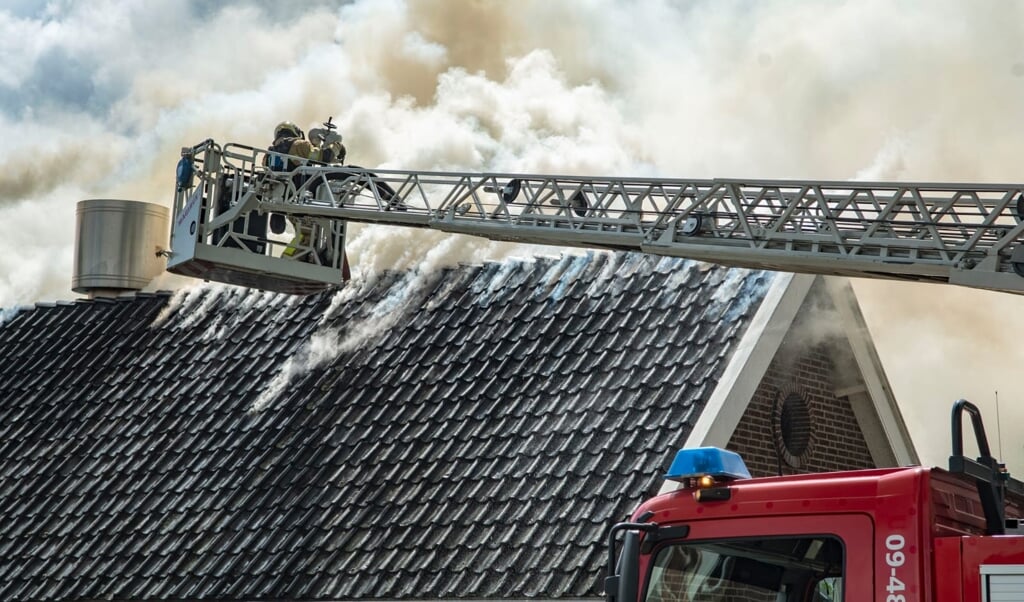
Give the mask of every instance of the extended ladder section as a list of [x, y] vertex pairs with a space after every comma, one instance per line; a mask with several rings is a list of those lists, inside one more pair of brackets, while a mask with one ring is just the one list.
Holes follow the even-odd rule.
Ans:
[[344, 243], [347, 221], [426, 228], [501, 240], [569, 247], [602, 248], [690, 258], [728, 265], [784, 271], [936, 282], [1017, 293], [1024, 292], [1024, 223], [1024, 185], [793, 181], [699, 180], [376, 170], [318, 164], [293, 157], [287, 171], [269, 170], [274, 153], [246, 146], [209, 141], [182, 151], [168, 270], [207, 279], [294, 293], [308, 293], [338, 284], [348, 277]]

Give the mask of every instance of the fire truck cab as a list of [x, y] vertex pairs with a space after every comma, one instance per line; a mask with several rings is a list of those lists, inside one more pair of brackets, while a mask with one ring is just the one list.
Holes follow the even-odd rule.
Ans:
[[[977, 408], [962, 399], [954, 407], [954, 449], [949, 469], [911, 467], [773, 477], [751, 478], [739, 455], [713, 447], [680, 450], [665, 478], [680, 482], [680, 489], [648, 500], [636, 510], [630, 522], [616, 525], [610, 533], [608, 602], [748, 602], [874, 601], [891, 602], [987, 602], [1024, 600], [1024, 537], [1016, 532], [1024, 488], [991, 457]], [[963, 457], [959, 421], [963, 411], [971, 412], [981, 456], [976, 461]], [[614, 561], [616, 536], [625, 531], [617, 567]]]

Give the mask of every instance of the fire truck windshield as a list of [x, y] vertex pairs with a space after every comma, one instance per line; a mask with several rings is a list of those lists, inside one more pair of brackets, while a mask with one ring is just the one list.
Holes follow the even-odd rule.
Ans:
[[837, 602], [843, 599], [843, 545], [837, 537], [817, 536], [691, 541], [670, 544], [656, 550], [646, 590], [645, 602]]

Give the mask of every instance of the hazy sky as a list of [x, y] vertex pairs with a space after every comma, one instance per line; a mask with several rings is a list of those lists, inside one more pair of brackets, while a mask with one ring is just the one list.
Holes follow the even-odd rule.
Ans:
[[[265, 146], [275, 123], [288, 118], [307, 128], [331, 116], [341, 125], [352, 163], [399, 168], [569, 172], [585, 174], [709, 177], [1021, 181], [1024, 118], [1024, 4], [1002, 2], [854, 0], [846, 2], [538, 0], [480, 2], [449, 0], [368, 0], [353, 2], [230, 2], [170, 0], [6, 1], [0, 11], [0, 282], [0, 308], [75, 296], [70, 290], [75, 202], [88, 198], [126, 198], [169, 204], [178, 149], [209, 137]], [[854, 285], [894, 390], [926, 464], [944, 464], [948, 453], [949, 407], [960, 396], [982, 405], [996, 446], [995, 391], [1000, 393], [1003, 453], [1024, 477], [1024, 385], [1015, 370], [1024, 363], [1014, 324], [1024, 313], [1024, 298], [940, 286], [857, 281]], [[418, 231], [355, 226], [350, 251], [357, 271], [437, 265], [525, 252], [508, 245]]]

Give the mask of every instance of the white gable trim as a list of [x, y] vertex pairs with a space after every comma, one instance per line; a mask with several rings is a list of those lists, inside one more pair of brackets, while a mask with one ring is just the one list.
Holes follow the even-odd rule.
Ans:
[[685, 443], [685, 447], [715, 446], [725, 448], [787, 333], [816, 276], [803, 274], [777, 273], [771, 286], [749, 326], [743, 335], [717, 386], [712, 393]]
[[[885, 374], [879, 357], [870, 337], [866, 323], [853, 295], [852, 287], [846, 278], [823, 278], [844, 330], [866, 390], [849, 392], [847, 396], [853, 408], [860, 427], [872, 450], [878, 450], [872, 439], [882, 436], [893, 454], [896, 466], [917, 465], [920, 461]], [[873, 405], [874, 415], [866, 410]]]

